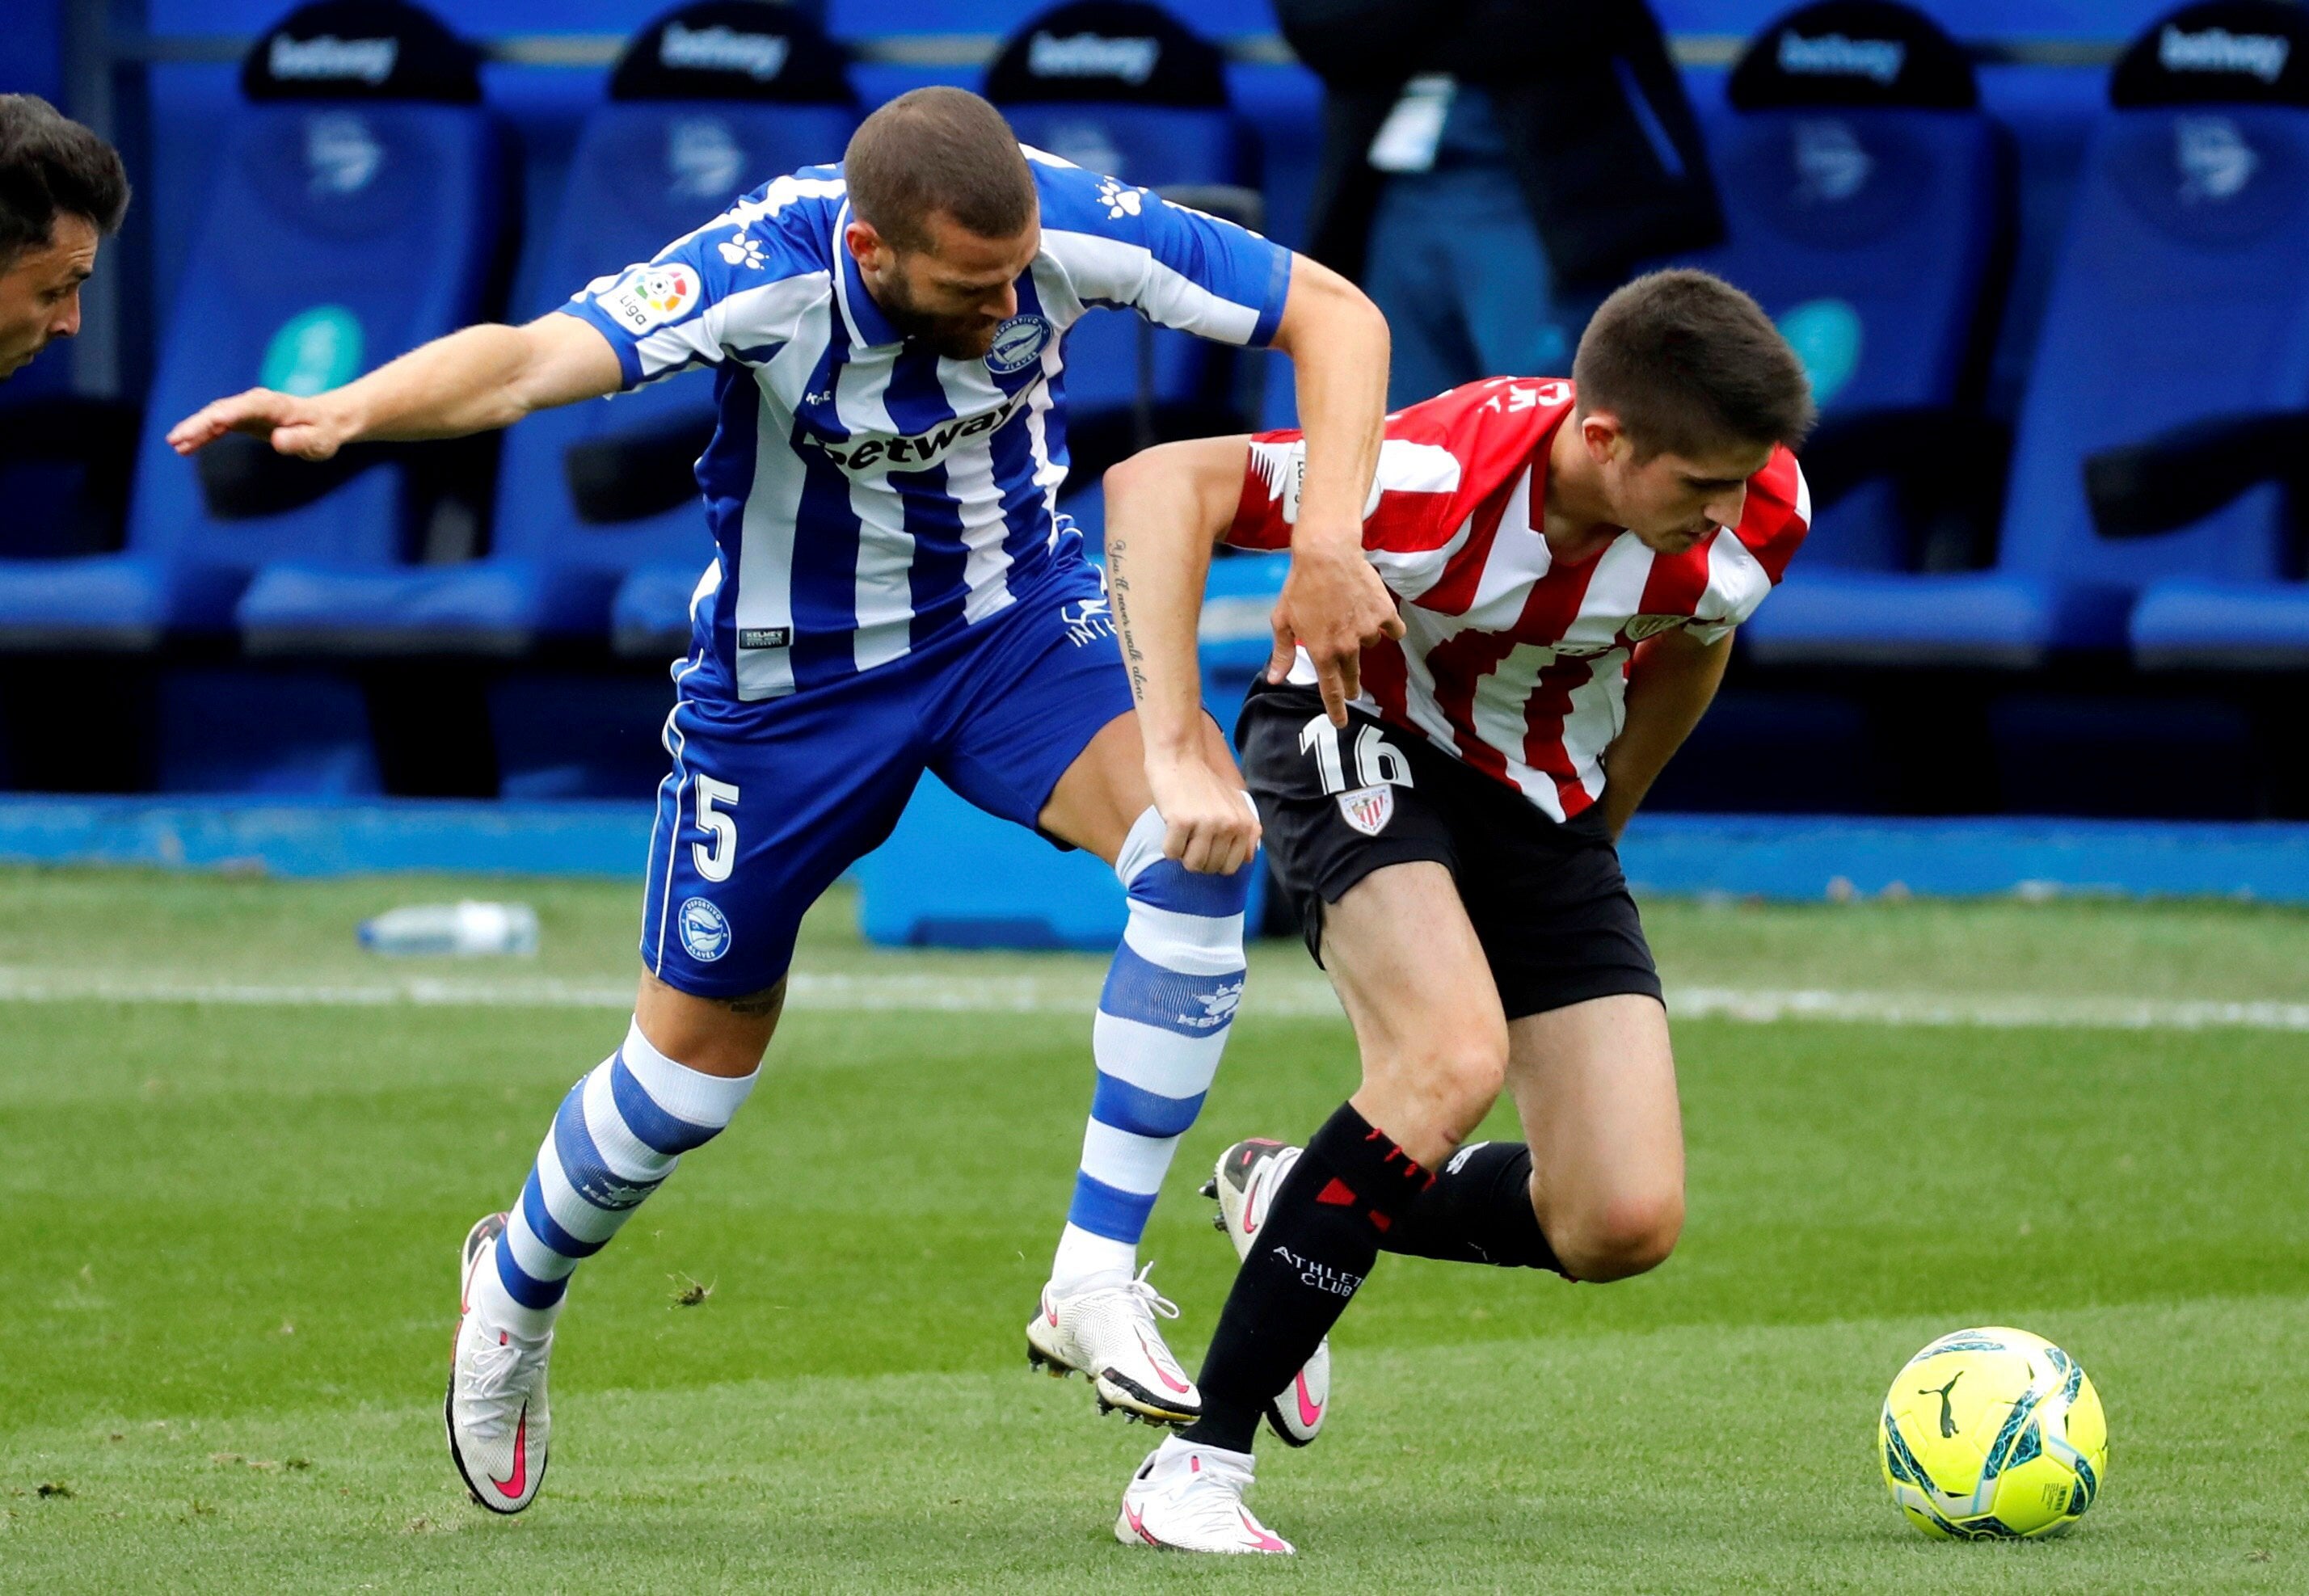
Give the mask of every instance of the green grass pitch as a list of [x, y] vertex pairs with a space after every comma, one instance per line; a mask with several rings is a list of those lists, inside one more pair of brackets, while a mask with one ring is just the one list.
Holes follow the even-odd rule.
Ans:
[[[1085, 1386], [1031, 1376], [1020, 1338], [1067, 1199], [1089, 1083], [1086, 1009], [1099, 960], [879, 955], [854, 945], [837, 901], [813, 924], [800, 966], [837, 995], [791, 1014], [754, 1100], [577, 1279], [555, 1365], [557, 1450], [537, 1507], [501, 1522], [466, 1502], [439, 1436], [457, 1243], [471, 1218], [510, 1199], [560, 1094], [621, 1032], [606, 1000], [377, 1003], [376, 984], [414, 974], [613, 995], [630, 968], [631, 891], [609, 885], [377, 880], [298, 884], [130, 874], [0, 873], [0, 1591], [1309, 1590], [2102, 1592], [2309, 1589], [2309, 1031], [1681, 1020], [1676, 1033], [1691, 1156], [1687, 1237], [1656, 1275], [1606, 1288], [1389, 1258], [1336, 1334], [1336, 1420], [1312, 1450], [1266, 1449], [1256, 1503], [1302, 1555], [1250, 1566], [1127, 1549], [1110, 1537], [1118, 1491], [1154, 1433], [1095, 1415]], [[1671, 985], [1941, 995], [2309, 1002], [2309, 916], [2223, 906], [1874, 905], [1778, 910], [1658, 903], [1648, 913]], [[2048, 1545], [1935, 1545], [1905, 1526], [1878, 1481], [1872, 1417], [1893, 1370], [1933, 1333], [1979, 1322], [2020, 1324], [2066, 1344], [2100, 1385], [2114, 1432], [2108, 1488], [2075, 1535]], [[1303, 953], [1264, 948], [1224, 1072], [1175, 1169], [1146, 1249], [1184, 1311], [1173, 1343], [1194, 1364], [1233, 1265], [1194, 1190], [1220, 1147], [1243, 1134], [1304, 1134], [1353, 1082], [1345, 1023], [1260, 995], [1310, 990]], [[479, 890], [538, 902], [547, 945], [534, 963], [412, 971], [356, 953], [352, 920], [398, 901]], [[1045, 988], [1066, 997], [992, 1014], [843, 1002], [841, 978]]]

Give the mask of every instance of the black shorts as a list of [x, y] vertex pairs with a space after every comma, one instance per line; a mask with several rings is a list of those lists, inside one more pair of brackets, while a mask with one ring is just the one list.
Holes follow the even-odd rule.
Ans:
[[1235, 740], [1263, 822], [1267, 860], [1283, 889], [1302, 910], [1306, 944], [1319, 963], [1324, 910], [1365, 876], [1386, 866], [1425, 860], [1450, 868], [1509, 1020], [1605, 996], [1635, 993], [1660, 999], [1662, 986], [1613, 846], [1594, 808], [1568, 824], [1554, 823], [1520, 794], [1410, 734], [1351, 710], [1351, 727], [1333, 735], [1316, 689], [1255, 685], [1239, 720]]

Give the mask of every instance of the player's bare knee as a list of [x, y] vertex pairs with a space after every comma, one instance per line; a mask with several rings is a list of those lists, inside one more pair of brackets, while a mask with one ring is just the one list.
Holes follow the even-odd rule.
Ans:
[[636, 1021], [644, 1038], [667, 1058], [702, 1074], [733, 1078], [748, 1074], [760, 1064], [781, 1016], [788, 983], [786, 977], [757, 992], [730, 998], [702, 998], [685, 993], [644, 971], [636, 1001]]
[[1673, 1188], [1619, 1195], [1551, 1226], [1548, 1238], [1566, 1272], [1577, 1280], [1599, 1283], [1628, 1278], [1655, 1269], [1671, 1255], [1680, 1237], [1685, 1211], [1682, 1191]]

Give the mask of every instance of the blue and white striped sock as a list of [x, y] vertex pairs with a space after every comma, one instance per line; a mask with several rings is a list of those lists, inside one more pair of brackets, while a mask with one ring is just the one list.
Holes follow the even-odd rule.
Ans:
[[1137, 1267], [1137, 1248], [1180, 1134], [1193, 1123], [1215, 1073], [1244, 982], [1244, 911], [1255, 862], [1229, 876], [1193, 873], [1163, 855], [1164, 823], [1151, 807], [1135, 823], [1116, 861], [1116, 872], [1129, 893], [1129, 919], [1103, 992], [1094, 1030], [1095, 1090], [1076, 1188], [1051, 1272], [1051, 1292], [1058, 1297], [1127, 1281]]
[[674, 1169], [681, 1154], [708, 1141], [728, 1125], [755, 1084], [759, 1070], [740, 1078], [714, 1077], [665, 1057], [644, 1036], [636, 1021], [619, 1050], [578, 1082], [563, 1100], [497, 1249], [497, 1267], [476, 1277], [472, 1294], [489, 1321], [529, 1337], [546, 1333], [558, 1316], [570, 1275], [581, 1260], [599, 1251]]

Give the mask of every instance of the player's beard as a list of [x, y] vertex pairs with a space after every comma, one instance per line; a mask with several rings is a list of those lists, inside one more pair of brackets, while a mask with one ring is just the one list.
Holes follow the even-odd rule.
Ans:
[[942, 358], [958, 360], [980, 360], [989, 352], [1000, 323], [976, 314], [960, 316], [938, 315], [922, 310], [912, 300], [903, 279], [893, 273], [875, 296], [886, 318], [907, 338], [927, 345]]

